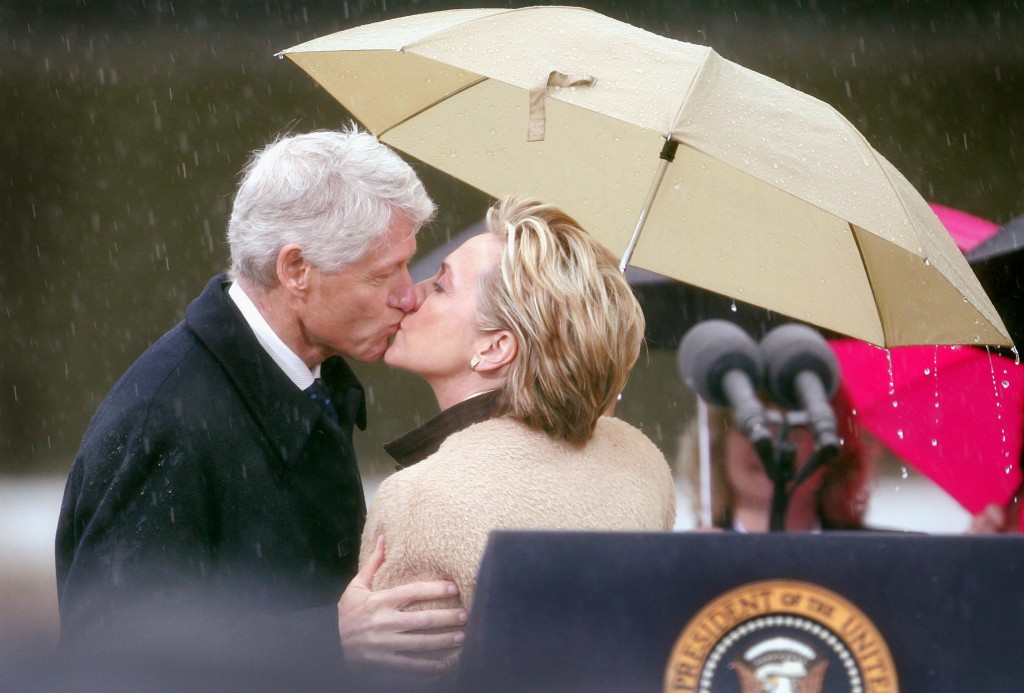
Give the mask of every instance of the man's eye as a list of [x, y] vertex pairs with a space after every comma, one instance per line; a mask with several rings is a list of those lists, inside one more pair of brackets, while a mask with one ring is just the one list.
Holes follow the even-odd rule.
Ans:
[[435, 293], [444, 293], [444, 289], [439, 282], [432, 282], [432, 286]]

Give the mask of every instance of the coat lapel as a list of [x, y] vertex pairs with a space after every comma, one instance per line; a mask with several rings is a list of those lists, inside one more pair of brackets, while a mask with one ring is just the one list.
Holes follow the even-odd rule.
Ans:
[[[308, 501], [310, 507], [325, 523], [350, 525], [353, 517], [359, 517], [359, 527], [337, 527], [347, 537], [355, 530], [356, 551], [365, 513], [365, 502], [353, 444], [353, 425], [366, 429], [366, 411], [362, 387], [352, 370], [341, 358], [331, 358], [322, 365], [322, 376], [335, 397], [341, 421], [337, 426], [325, 416], [319, 405], [298, 389], [260, 345], [235, 304], [226, 294], [229, 281], [223, 274], [210, 281], [202, 295], [191, 304], [186, 313], [186, 323], [224, 369], [250, 414], [277, 453], [289, 485]], [[338, 553], [350, 551], [350, 547], [338, 546]]]

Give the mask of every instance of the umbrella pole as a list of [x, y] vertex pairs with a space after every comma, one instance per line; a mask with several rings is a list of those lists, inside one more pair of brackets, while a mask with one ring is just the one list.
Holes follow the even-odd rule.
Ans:
[[619, 264], [620, 271], [624, 272], [628, 265], [639, 239], [641, 233], [668, 166], [674, 159], [679, 143], [671, 139], [667, 139], [659, 156], [660, 163], [643, 208], [638, 218], [636, 226]]

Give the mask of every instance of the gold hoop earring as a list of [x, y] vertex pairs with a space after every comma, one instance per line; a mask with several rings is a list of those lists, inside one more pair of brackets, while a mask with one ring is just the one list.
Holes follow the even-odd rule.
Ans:
[[475, 371], [477, 366], [480, 362], [481, 358], [479, 355], [475, 355], [471, 360], [469, 365], [471, 370]]

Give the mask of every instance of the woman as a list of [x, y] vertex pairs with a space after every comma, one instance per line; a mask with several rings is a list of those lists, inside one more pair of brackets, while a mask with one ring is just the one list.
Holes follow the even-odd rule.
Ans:
[[530, 199], [508, 198], [488, 210], [486, 232], [470, 239], [448, 257], [435, 277], [418, 285], [419, 308], [405, 317], [384, 359], [388, 365], [420, 374], [432, 388], [443, 413], [386, 447], [404, 468], [384, 481], [375, 495], [363, 536], [361, 563], [366, 563], [381, 535], [386, 540], [386, 559], [374, 578], [374, 589], [441, 577], [456, 582], [460, 591], [455, 601], [469, 609], [473, 600], [476, 575], [489, 532], [496, 528], [627, 530], [670, 530], [675, 522], [675, 494], [669, 466], [657, 447], [635, 427], [604, 414], [612, 408], [639, 353], [644, 330], [643, 314], [613, 255], [589, 237], [574, 220], [555, 207]]
[[[790, 495], [784, 527], [789, 531], [817, 531], [825, 529], [865, 529], [863, 522], [868, 503], [867, 485], [882, 450], [880, 444], [858, 431], [844, 392], [841, 388], [833, 401], [842, 447], [838, 455], [800, 484]], [[769, 529], [773, 483], [768, 476], [763, 463], [746, 437], [734, 426], [729, 410], [710, 406], [708, 418], [711, 463], [712, 521], [714, 527], [746, 532], [764, 532]], [[698, 488], [699, 464], [697, 423], [695, 419], [683, 435], [680, 447], [680, 466], [690, 478], [692, 487]], [[813, 436], [807, 427], [793, 427], [789, 437], [796, 449], [795, 467], [798, 471], [810, 458], [814, 445]], [[699, 494], [693, 493], [695, 511], [700, 517]]]

